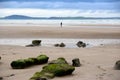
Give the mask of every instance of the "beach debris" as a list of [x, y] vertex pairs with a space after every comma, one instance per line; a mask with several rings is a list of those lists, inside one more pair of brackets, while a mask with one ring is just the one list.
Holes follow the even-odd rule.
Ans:
[[10, 64], [13, 69], [21, 69], [32, 66], [33, 65], [39, 64], [43, 64], [48, 62], [49, 57], [48, 57], [45, 55], [40, 55], [36, 58], [32, 58], [24, 59], [19, 59], [15, 61], [12, 61], [11, 64]]
[[120, 70], [120, 60], [119, 60], [117, 61], [116, 61], [115, 65], [115, 69], [118, 70]]
[[79, 59], [80, 58], [76, 58], [72, 60], [72, 65], [75, 67], [80, 67], [81, 65]]
[[86, 43], [82, 42], [83, 41], [78, 41], [76, 45], [80, 48], [80, 47], [84, 47], [82, 48], [86, 47]]
[[58, 47], [63, 47], [67, 46], [63, 43], [59, 43], [61, 44], [56, 44], [53, 46]]
[[74, 68], [73, 66], [68, 64], [69, 63], [65, 60], [66, 59], [61, 57], [56, 60], [51, 61], [48, 65], [44, 66], [40, 72], [37, 72], [33, 75], [34, 76], [29, 79], [31, 80], [35, 80], [39, 78], [43, 78], [50, 79], [54, 78], [56, 76], [63, 76], [67, 75], [72, 74], [72, 72], [75, 70], [75, 66]]
[[32, 44], [26, 45], [26, 47], [30, 47], [39, 46], [41, 45], [41, 40], [34, 40], [33, 39]]

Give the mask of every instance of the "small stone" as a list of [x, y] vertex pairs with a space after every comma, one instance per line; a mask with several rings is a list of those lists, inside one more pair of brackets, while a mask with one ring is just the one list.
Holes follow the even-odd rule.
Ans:
[[3, 80], [3, 77], [0, 77], [0, 80]]
[[72, 60], [73, 64], [71, 64], [75, 67], [80, 67], [81, 64], [80, 63], [79, 58], [76, 58]]

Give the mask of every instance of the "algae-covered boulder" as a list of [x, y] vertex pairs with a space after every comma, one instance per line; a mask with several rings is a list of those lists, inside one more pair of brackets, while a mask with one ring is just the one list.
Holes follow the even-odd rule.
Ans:
[[47, 63], [49, 58], [50, 57], [48, 57], [45, 55], [41, 55], [36, 58], [31, 58], [25, 59], [21, 59], [14, 61], [11, 62], [11, 67], [14, 69], [21, 69], [32, 66], [33, 65]]
[[39, 46], [41, 44], [41, 40], [33, 40], [32, 43], [34, 46]]
[[37, 57], [37, 61], [39, 62], [36, 63], [40, 64], [47, 63], [49, 58], [50, 57], [48, 57], [45, 55], [41, 55]]
[[56, 76], [62, 76], [67, 75], [72, 73], [75, 69], [73, 66], [66, 64], [50, 64], [46, 66], [45, 66], [42, 71], [43, 72], [47, 72], [52, 73]]
[[29, 79], [32, 80], [36, 80], [40, 78], [49, 79], [51, 79], [55, 77], [53, 73], [42, 72], [41, 70], [41, 72], [37, 72], [33, 75], [34, 76]]
[[26, 67], [26, 62], [22, 59], [20, 59], [16, 61], [12, 61], [11, 63], [11, 67], [14, 69], [22, 69]]
[[68, 64], [66, 60], [64, 59], [66, 58], [61, 57], [56, 60], [52, 60], [51, 62], [48, 63], [51, 64]]
[[69, 74], [73, 74], [72, 73], [75, 69], [76, 68], [68, 64], [66, 60], [64, 60], [66, 59], [61, 57], [56, 60], [51, 61], [50, 63], [42, 68], [41, 72], [36, 72], [33, 76], [33, 77], [29, 79], [31, 80], [36, 80], [40, 78], [50, 79], [55, 77], [56, 76], [64, 76]]
[[118, 60], [115, 64], [115, 68], [116, 70], [120, 70], [120, 60]]
[[34, 65], [35, 62], [33, 58], [27, 58], [29, 59], [24, 59], [25, 63], [26, 63], [26, 67], [28, 67], [32, 65]]

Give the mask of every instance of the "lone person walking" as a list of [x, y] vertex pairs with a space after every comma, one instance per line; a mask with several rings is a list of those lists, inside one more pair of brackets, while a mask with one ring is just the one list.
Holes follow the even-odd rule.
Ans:
[[60, 25], [62, 29], [62, 21], [60, 24]]

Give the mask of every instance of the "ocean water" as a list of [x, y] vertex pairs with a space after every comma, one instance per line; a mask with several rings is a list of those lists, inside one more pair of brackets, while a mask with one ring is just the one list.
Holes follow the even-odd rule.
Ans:
[[120, 44], [120, 39], [64, 39], [66, 38], [62, 39], [63, 38], [59, 39], [55, 38], [56, 39], [50, 38], [31, 38], [27, 39], [29, 38], [14, 39], [10, 38], [12, 39], [9, 38], [7, 39], [0, 39], [0, 45], [15, 45], [24, 46], [30, 44], [31, 44], [32, 40], [38, 39], [36, 40], [42, 40], [41, 44], [43, 44], [41, 46], [49, 47], [53, 47], [54, 45], [54, 44], [58, 43], [62, 43], [62, 42], [66, 44], [66, 48], [77, 48], [76, 44], [78, 41], [82, 41], [86, 43], [87, 44], [87, 48], [91, 47], [104, 45], [107, 44]]
[[[63, 26], [68, 27], [74, 27], [72, 26], [77, 27], [79, 27], [79, 25], [90, 24], [103, 24], [104, 25], [104, 24], [113, 25], [120, 25], [120, 19], [62, 19], [64, 20], [56, 19], [50, 19], [52, 20], [48, 19], [47, 20], [45, 19], [37, 19], [31, 20], [33, 19], [28, 20], [24, 20], [16, 19], [18, 20], [12, 19], [13, 20], [7, 19], [1, 19], [0, 22], [0, 26], [32, 26], [47, 27], [45, 26], [50, 27], [54, 27], [52, 26], [56, 27], [54, 26], [58, 27], [60, 24], [60, 22], [63, 22]], [[107, 26], [105, 26], [103, 26], [105, 27]]]

